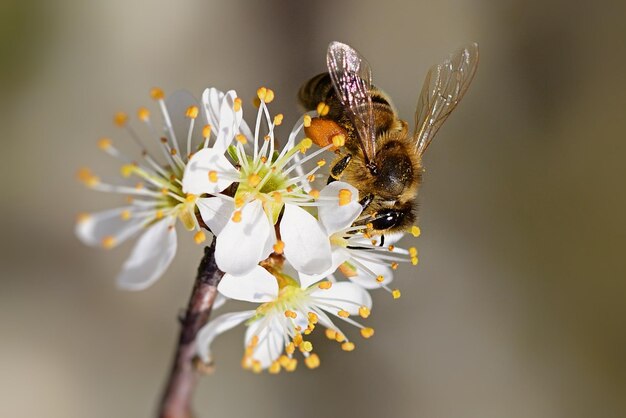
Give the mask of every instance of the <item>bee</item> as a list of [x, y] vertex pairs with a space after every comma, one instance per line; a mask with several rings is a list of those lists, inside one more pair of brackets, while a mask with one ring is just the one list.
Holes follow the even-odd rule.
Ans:
[[458, 50], [441, 63], [432, 67], [427, 74], [417, 105], [414, 131], [410, 134], [408, 123], [399, 117], [390, 99], [384, 92], [373, 85], [371, 69], [366, 60], [350, 46], [339, 42], [331, 42], [327, 54], [327, 72], [313, 77], [300, 88], [298, 95], [300, 103], [308, 110], [317, 109], [318, 114], [305, 129], [305, 134], [321, 147], [334, 143], [334, 139], [343, 138], [345, 145], [334, 149], [337, 156], [331, 166], [328, 181], [343, 180], [358, 189], [363, 212], [358, 224], [367, 225], [371, 232], [378, 235], [409, 230], [416, 223], [416, 201], [423, 174], [422, 157], [437, 132], [465, 94], [474, 76], [478, 62], [478, 44], [472, 43]]

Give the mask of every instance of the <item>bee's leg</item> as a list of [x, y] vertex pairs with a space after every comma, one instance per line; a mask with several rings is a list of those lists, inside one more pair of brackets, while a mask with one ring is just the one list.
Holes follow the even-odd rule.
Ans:
[[366, 208], [370, 205], [374, 198], [374, 195], [372, 194], [368, 194], [359, 201], [359, 204], [362, 206], [363, 210], [368, 209]]
[[382, 247], [384, 246], [385, 236], [383, 233], [381, 236], [381, 238], [379, 246]]
[[348, 164], [352, 158], [352, 154], [348, 154], [342, 158], [334, 164], [331, 170], [330, 175], [328, 179], [327, 184], [340, 179], [341, 175], [346, 168]]

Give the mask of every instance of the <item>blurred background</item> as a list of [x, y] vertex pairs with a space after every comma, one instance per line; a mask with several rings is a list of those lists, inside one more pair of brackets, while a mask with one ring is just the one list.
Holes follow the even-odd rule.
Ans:
[[160, 85], [167, 93], [184, 87], [199, 96], [205, 87], [234, 88], [250, 103], [258, 86], [267, 85], [277, 92], [271, 111], [285, 113], [288, 128], [298, 115], [295, 95], [300, 83], [324, 69], [326, 45], [333, 39], [351, 44], [370, 60], [376, 82], [393, 97], [401, 115], [410, 121], [427, 68], [467, 41], [480, 42], [481, 64], [469, 93], [428, 150], [420, 213], [420, 267], [401, 270], [396, 282], [404, 296], [395, 302], [386, 292], [375, 292], [371, 323], [377, 335], [348, 354], [334, 344], [316, 344], [322, 368], [275, 376], [251, 374], [240, 369], [243, 329], [232, 330], [215, 343], [216, 373], [203, 379], [194, 398], [198, 417], [223, 416], [289, 417], [346, 416], [373, 417], [626, 417], [626, 193], [626, 150], [625, 7], [617, 2], [577, 4], [568, 1], [482, 0], [425, 2], [387, 1], [200, 1], [105, 2], [4, 0], [0, 4], [0, 104], [3, 186], [0, 264], [0, 416], [19, 417], [153, 417], [178, 334], [176, 317], [186, 303], [202, 251], [188, 239], [179, 239], [179, 254], [165, 276], [147, 291], [132, 293], [117, 290], [113, 280], [131, 245], [107, 253], [82, 246], [72, 234], [76, 213], [114, 207], [120, 199], [84, 189], [73, 177], [81, 165], [113, 174], [118, 166], [94, 146], [99, 136], [123, 137], [110, 122], [114, 112], [151, 104], [148, 89]]

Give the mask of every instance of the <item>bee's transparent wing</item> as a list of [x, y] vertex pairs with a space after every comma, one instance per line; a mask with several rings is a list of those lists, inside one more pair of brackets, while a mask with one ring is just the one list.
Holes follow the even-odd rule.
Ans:
[[472, 43], [455, 52], [447, 59], [441, 63], [432, 67], [426, 77], [419, 99], [415, 116], [415, 129], [416, 149], [419, 155], [422, 155], [443, 123], [458, 104], [467, 90], [473, 78], [477, 68], [479, 58], [478, 43]]
[[332, 42], [329, 46], [327, 56], [327, 65], [334, 87], [339, 98], [349, 115], [358, 134], [362, 149], [365, 155], [366, 163], [370, 162], [375, 154], [375, 133], [373, 109], [370, 90], [372, 83], [371, 67], [361, 55], [348, 45], [338, 42]]

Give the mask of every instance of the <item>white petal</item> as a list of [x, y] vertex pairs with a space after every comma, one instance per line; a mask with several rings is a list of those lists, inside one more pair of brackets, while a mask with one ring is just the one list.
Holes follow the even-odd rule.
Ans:
[[[211, 148], [205, 148], [194, 154], [186, 166], [182, 182], [184, 192], [199, 195], [206, 193], [213, 194], [217, 193], [225, 189], [233, 182], [232, 178], [238, 176], [238, 172], [223, 154]], [[212, 183], [209, 179], [209, 171], [217, 171], [217, 181]]]
[[243, 275], [252, 270], [263, 258], [266, 243], [273, 227], [264, 212], [260, 201], [256, 200], [245, 205], [242, 210], [240, 222], [234, 222], [231, 218], [216, 239], [216, 260], [218, 267], [223, 271], [235, 275]]
[[[357, 261], [370, 271], [366, 271], [361, 267], [357, 265], [356, 276], [348, 277], [351, 281], [367, 289], [376, 289], [391, 282], [393, 279], [393, 273], [391, 268], [383, 261], [379, 262], [358, 258]], [[375, 280], [378, 275], [383, 275], [383, 281], [379, 283]]]
[[222, 307], [228, 300], [229, 299], [219, 293], [217, 293], [217, 294], [211, 309], [214, 311]]
[[263, 368], [269, 367], [272, 363], [278, 359], [282, 353], [285, 345], [285, 330], [276, 315], [271, 315], [260, 319], [249, 325], [245, 338], [245, 346], [247, 347], [254, 336], [257, 336], [259, 340], [252, 355], [253, 359], [258, 360]]
[[174, 257], [177, 247], [176, 231], [174, 227], [170, 227], [172, 223], [170, 218], [166, 218], [151, 226], [146, 230], [136, 243], [130, 256], [123, 265], [122, 270], [118, 276], [117, 281], [119, 287], [129, 290], [141, 290], [146, 288], [156, 281], [164, 272], [170, 264]]
[[217, 197], [212, 197], [210, 198], [203, 198], [197, 199], [196, 204], [199, 209], [200, 213], [202, 219], [214, 235], [219, 235], [232, 216], [234, 209], [234, 202], [230, 200], [224, 199]]
[[321, 308], [331, 313], [335, 314], [340, 310], [346, 310], [352, 315], [358, 315], [361, 305], [371, 309], [372, 303], [372, 299], [368, 292], [363, 288], [353, 283], [347, 282], [333, 283], [332, 288], [326, 289], [318, 289], [312, 292], [311, 296], [318, 300]]
[[[322, 205], [318, 209], [318, 216], [320, 221], [324, 226], [329, 236], [338, 231], [344, 230], [350, 226], [362, 212], [362, 206], [358, 203], [359, 195], [358, 190], [351, 185], [347, 183], [339, 181], [335, 181], [325, 186], [320, 193], [320, 198], [337, 198], [337, 200], [321, 201]], [[340, 190], [343, 189], [349, 190], [351, 194], [351, 199], [349, 203], [340, 206], [338, 198]]]
[[324, 272], [319, 274], [310, 275], [299, 273], [300, 284], [302, 288], [308, 288], [313, 284], [325, 278], [335, 272], [336, 269], [344, 262], [350, 258], [349, 252], [342, 248], [338, 247], [332, 247], [332, 263], [331, 267]]
[[223, 101], [224, 93], [218, 89], [212, 88], [207, 88], [203, 93], [202, 98], [202, 102], [208, 124], [212, 125], [212, 128], [218, 130], [219, 128], [219, 116], [222, 99]]
[[231, 144], [234, 137], [239, 131], [239, 126], [242, 119], [242, 110], [236, 111], [234, 109], [234, 101], [237, 96], [236, 92], [233, 90], [229, 90], [224, 96], [220, 104], [219, 124], [216, 141], [213, 147], [216, 151], [224, 153], [230, 144]]
[[92, 214], [78, 221], [75, 228], [75, 232], [77, 236], [84, 244], [92, 246], [101, 246], [106, 237], [115, 237], [115, 245], [119, 244], [140, 230], [140, 225], [147, 220], [143, 217], [132, 217], [126, 220], [122, 219], [121, 215], [125, 210], [131, 212], [135, 209], [131, 206], [107, 210]]
[[268, 302], [277, 298], [278, 294], [278, 283], [275, 277], [262, 267], [256, 266], [248, 273], [241, 276], [236, 276], [229, 274], [225, 274], [218, 286], [218, 291], [224, 296], [231, 299], [260, 303]]
[[329, 239], [319, 224], [312, 215], [303, 209], [293, 204], [285, 204], [284, 214], [280, 223], [281, 238], [285, 245], [284, 250], [285, 257], [293, 266], [298, 271], [305, 274], [311, 274], [322, 273], [331, 267], [332, 259], [330, 244]]
[[215, 338], [222, 333], [231, 329], [255, 315], [256, 310], [250, 310], [248, 311], [229, 313], [223, 314], [209, 321], [199, 332], [196, 339], [196, 347], [197, 353], [205, 363], [209, 363], [211, 360], [210, 346]]

